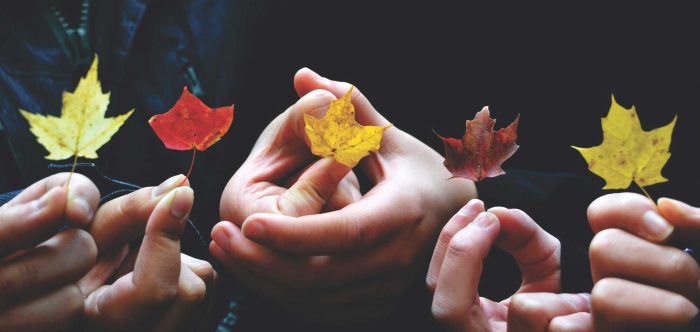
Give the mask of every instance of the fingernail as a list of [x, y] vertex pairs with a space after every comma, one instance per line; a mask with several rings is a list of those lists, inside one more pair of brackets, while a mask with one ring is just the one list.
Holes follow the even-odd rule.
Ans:
[[458, 211], [458, 214], [462, 215], [467, 216], [473, 215], [475, 209], [477, 205], [481, 205], [482, 206], [481, 210], [483, 210], [483, 202], [477, 199], [472, 199], [464, 206]]
[[91, 220], [93, 216], [93, 212], [88, 201], [85, 197], [80, 195], [80, 193], [75, 193], [74, 191], [70, 191], [68, 201], [72, 206], [79, 210], [87, 216], [87, 220]]
[[262, 222], [256, 219], [253, 219], [251, 215], [243, 224], [242, 228], [244, 235], [250, 239], [257, 240], [265, 238], [265, 231], [266, 233], [265, 227]]
[[487, 228], [494, 224], [496, 221], [496, 217], [492, 213], [486, 212], [482, 212], [476, 217], [474, 221], [469, 224], [483, 228]]
[[690, 217], [700, 217], [700, 209], [691, 206], [683, 202], [673, 199], [664, 197], [659, 199], [657, 202], [658, 205], [670, 204], [676, 209], [683, 214]]
[[157, 197], [162, 195], [168, 192], [176, 187], [183, 181], [182, 177], [184, 177], [184, 176], [180, 174], [171, 177], [167, 179], [152, 191], [152, 193], [153, 197]]
[[180, 187], [173, 190], [171, 194], [172, 196], [170, 204], [170, 211], [173, 216], [179, 220], [183, 222], [186, 220], [186, 217], [191, 210], [194, 198], [194, 194], [193, 190], [189, 187]]
[[656, 212], [651, 210], [644, 213], [642, 219], [642, 226], [646, 235], [650, 236], [652, 240], [664, 240], [671, 234], [673, 230], [673, 226], [671, 225], [662, 217]]

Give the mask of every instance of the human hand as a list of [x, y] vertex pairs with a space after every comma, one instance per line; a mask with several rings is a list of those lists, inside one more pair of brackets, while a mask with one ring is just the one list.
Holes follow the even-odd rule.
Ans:
[[595, 284], [592, 293], [592, 318], [596, 331], [620, 331], [630, 329], [655, 329], [665, 331], [691, 329], [691, 325], [698, 314], [700, 268], [696, 260], [681, 250], [666, 244], [673, 232], [674, 241], [697, 244], [700, 239], [700, 210], [678, 201], [664, 198], [659, 199], [657, 205], [644, 196], [630, 193], [619, 193], [602, 196], [590, 204], [588, 211], [588, 218], [591, 227], [596, 234], [590, 246], [591, 270]]
[[[582, 313], [589, 311], [589, 296], [585, 294], [557, 294], [560, 290], [560, 242], [538, 226], [528, 215], [519, 210], [497, 207], [485, 212], [483, 203], [474, 198], [446, 224], [441, 233], [432, 258], [426, 281], [428, 287], [433, 293], [432, 313], [436, 320], [448, 330], [455, 331], [590, 331], [592, 326]], [[522, 285], [514, 295], [500, 302], [493, 301], [479, 296], [477, 292], [482, 270], [482, 262], [494, 244], [513, 256], [522, 273]]]
[[[351, 320], [355, 322], [384, 318], [395, 309], [399, 298], [422, 273], [434, 240], [444, 222], [476, 193], [472, 182], [461, 179], [450, 179], [451, 175], [442, 165], [443, 158], [423, 143], [395, 127], [386, 129], [379, 151], [363, 159], [359, 167], [372, 182], [369, 192], [361, 196], [354, 174], [329, 158], [318, 160], [310, 154], [304, 129], [303, 113], [321, 116], [331, 101], [346, 93], [351, 85], [324, 79], [306, 68], [295, 75], [295, 87], [301, 99], [278, 117], [265, 129], [248, 158], [229, 182], [222, 196], [220, 211], [223, 221], [213, 228], [210, 249], [213, 255], [226, 266], [236, 283], [302, 319], [335, 323]], [[358, 89], [354, 89], [352, 97], [358, 122], [364, 125], [386, 126], [390, 123], [378, 113]]]
[[[68, 191], [65, 186], [69, 173], [59, 173], [36, 182], [0, 208], [0, 331], [58, 331], [71, 329], [83, 312], [83, 293], [76, 283], [94, 264], [97, 256], [96, 246], [91, 236], [83, 228], [91, 222], [100, 197], [99, 191], [89, 179], [80, 174], [72, 174]], [[65, 225], [76, 227], [62, 230]]]
[[[148, 187], [109, 201], [100, 207], [89, 230], [96, 242], [100, 258], [94, 268], [79, 282], [86, 293], [85, 306], [85, 329], [92, 331], [192, 331], [205, 325], [202, 317], [213, 311], [214, 297], [212, 293], [216, 276], [215, 272], [209, 263], [180, 253], [180, 241], [194, 198], [193, 190], [186, 186], [180, 188], [185, 176], [179, 175], [170, 178], [158, 187]], [[140, 246], [128, 246], [142, 237]]]

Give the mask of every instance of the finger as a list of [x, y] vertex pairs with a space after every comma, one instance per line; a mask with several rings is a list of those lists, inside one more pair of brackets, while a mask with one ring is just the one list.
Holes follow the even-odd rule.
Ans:
[[[242, 229], [245, 236], [254, 241], [286, 253], [305, 255], [325, 255], [352, 252], [375, 244], [396, 233], [404, 225], [418, 219], [421, 213], [411, 202], [414, 198], [397, 188], [384, 187], [385, 191], [372, 191], [361, 200], [341, 210], [320, 214], [304, 216], [295, 218], [276, 214], [268, 214], [260, 213], [249, 216], [243, 224]], [[403, 203], [387, 207], [386, 199], [396, 200]], [[376, 211], [383, 211], [379, 215]]]
[[54, 188], [58, 187], [65, 189], [66, 183], [70, 177], [70, 184], [68, 192], [68, 197], [64, 200], [65, 208], [65, 218], [61, 222], [66, 223], [80, 227], [87, 225], [91, 220], [99, 202], [100, 194], [95, 184], [89, 179], [80, 173], [74, 173], [72, 177], [69, 173], [58, 173], [45, 178], [33, 184], [24, 190], [6, 205], [8, 207], [16, 205], [25, 204], [39, 199]]
[[242, 266], [260, 276], [273, 281], [288, 288], [298, 289], [304, 291], [347, 287], [368, 280], [376, 279], [378, 275], [386, 275], [400, 272], [405, 273], [406, 269], [414, 265], [416, 256], [421, 248], [406, 248], [405, 243], [397, 238], [384, 244], [382, 249], [369, 252], [361, 251], [351, 254], [331, 257], [327, 256], [293, 256], [281, 254], [256, 243], [246, 238], [235, 225], [228, 222], [221, 222], [214, 227], [212, 233], [213, 240], [226, 252], [226, 256], [217, 258], [234, 260], [238, 266]]
[[133, 281], [137, 288], [145, 290], [147, 296], [151, 296], [152, 292], [167, 291], [173, 289], [177, 290], [180, 271], [180, 238], [184, 229], [187, 217], [192, 207], [194, 196], [193, 190], [188, 187], [179, 187], [166, 194], [156, 206], [148, 221], [143, 240], [134, 268]]
[[678, 231], [675, 232], [674, 237], [678, 236], [687, 241], [692, 241], [700, 238], [700, 209], [697, 208], [680, 201], [668, 198], [660, 198], [657, 203], [658, 210], [662, 217], [672, 224]]
[[697, 302], [700, 296], [698, 287], [700, 278], [700, 267], [695, 259], [681, 250], [671, 247], [654, 244], [621, 230], [615, 229], [608, 229], [598, 233], [591, 242], [589, 253], [591, 264], [591, 270], [594, 282], [609, 277], [616, 277], [638, 282], [661, 288], [678, 293], [685, 296], [692, 301]]
[[452, 327], [462, 327], [467, 321], [471, 325], [483, 325], [484, 316], [479, 314], [479, 301], [477, 290], [483, 265], [483, 260], [487, 255], [499, 232], [499, 222], [496, 216], [487, 212], [482, 212], [470, 223], [454, 235], [447, 248], [437, 282], [432, 304], [432, 314], [440, 322]]
[[331, 197], [321, 211], [322, 212], [327, 212], [339, 210], [362, 199], [362, 194], [360, 190], [360, 186], [359, 181], [354, 172], [350, 171], [341, 181], [335, 193], [333, 193]]
[[496, 244], [513, 257], [521, 270], [523, 277], [523, 284], [518, 292], [546, 291], [551, 292], [558, 292], [560, 287], [560, 260], [561, 248], [559, 240], [545, 231], [523, 211], [516, 209], [508, 209], [497, 207], [487, 210], [497, 216], [501, 224], [501, 231]]
[[185, 266], [191, 271], [199, 278], [207, 284], [209, 284], [214, 280], [215, 276], [215, 271], [211, 264], [207, 261], [198, 259], [185, 254], [181, 254], [181, 263]]
[[75, 324], [83, 312], [83, 295], [75, 284], [70, 284], [48, 294], [10, 308], [5, 308], [0, 314], [0, 331], [69, 331], [76, 328]]
[[65, 206], [66, 194], [63, 188], [58, 187], [51, 190], [37, 200], [13, 205], [0, 207], [0, 258], [1, 258], [21, 249], [30, 248], [54, 235], [65, 223], [63, 216]]
[[337, 191], [340, 181], [350, 172], [351, 168], [337, 162], [332, 157], [320, 159], [301, 175], [299, 179], [285, 192], [280, 197], [278, 203], [279, 210], [282, 214], [290, 216], [301, 216], [311, 214], [319, 213], [324, 205], [329, 201], [333, 194]]
[[508, 330], [525, 332], [530, 331], [547, 331], [551, 321], [557, 317], [583, 312], [590, 312], [590, 295], [586, 294], [566, 294], [544, 293], [521, 293], [513, 296], [508, 307]]
[[191, 270], [187, 266], [183, 261], [180, 273], [178, 295], [176, 300], [158, 320], [156, 325], [152, 330], [153, 332], [162, 331], [191, 331], [196, 330], [196, 326], [203, 312], [201, 305], [204, 300], [207, 293], [207, 288], [205, 282]]
[[673, 231], [673, 226], [666, 221], [658, 212], [653, 202], [647, 198], [638, 194], [626, 193], [618, 193], [614, 194], [610, 194], [600, 197], [591, 203], [588, 209], [588, 219], [592, 229], [596, 233], [604, 229], [613, 228], [621, 229], [650, 241], [659, 243], [665, 241]]
[[593, 326], [592, 315], [587, 312], [579, 312], [577, 313], [556, 317], [551, 320], [547, 330], [547, 332], [590, 332], [594, 331]]
[[[357, 281], [351, 287], [329, 288], [310, 288], [304, 289], [290, 288], [274, 280], [269, 279], [249, 269], [234, 258], [228, 256], [216, 242], [212, 242], [209, 249], [217, 259], [222, 262], [231, 275], [232, 282], [258, 297], [272, 303], [298, 316], [317, 321], [326, 316], [325, 322], [350, 317], [357, 319], [362, 319], [362, 317], [372, 316], [370, 310], [361, 310], [363, 309], [375, 308], [375, 304], [396, 304], [396, 300], [404, 292], [411, 280], [403, 280], [394, 275], [387, 275], [369, 280]], [[386, 311], [378, 315], [386, 315]], [[379, 313], [374, 311], [374, 317]]]
[[145, 187], [123, 196], [108, 201], [99, 208], [95, 216], [95, 220], [89, 228], [89, 231], [94, 238], [100, 253], [119, 248], [125, 244], [140, 238], [143, 234], [146, 227], [146, 223], [156, 205], [168, 192], [181, 185], [186, 185], [187, 181], [183, 184], [184, 175], [176, 175], [166, 180], [157, 187]]
[[96, 247], [90, 236], [86, 231], [79, 229], [69, 229], [59, 233], [52, 238], [32, 249], [26, 254], [11, 260], [0, 266], [0, 304], [6, 304], [10, 301], [16, 302], [31, 294], [36, 294], [42, 290], [54, 288], [77, 280], [89, 270], [95, 262], [97, 254]]
[[484, 206], [483, 202], [477, 199], [472, 199], [456, 214], [449, 220], [442, 230], [437, 241], [429, 267], [426, 279], [426, 283], [430, 291], [434, 292], [443, 260], [449, 244], [455, 234], [473, 220], [479, 213], [484, 212]]
[[88, 272], [75, 284], [81, 289], [82, 293], [87, 295], [91, 293], [101, 286], [106, 284], [113, 276], [129, 253], [129, 247], [127, 244], [118, 250], [114, 250], [102, 256]]
[[668, 291], [616, 278], [606, 278], [597, 282], [592, 290], [591, 297], [593, 321], [596, 331], [619, 331], [632, 329], [663, 330], [673, 330], [686, 328], [698, 313], [698, 308], [682, 296]]

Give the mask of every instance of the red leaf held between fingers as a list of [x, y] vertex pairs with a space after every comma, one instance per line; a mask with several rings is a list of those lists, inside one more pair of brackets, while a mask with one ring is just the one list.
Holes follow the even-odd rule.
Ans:
[[179, 150], [186, 150], [195, 149], [202, 152], [219, 140], [229, 129], [233, 119], [233, 105], [212, 109], [206, 105], [199, 99], [188, 91], [186, 86], [180, 98], [168, 112], [151, 117], [149, 123], [157, 135], [163, 142], [168, 149]]
[[496, 121], [491, 117], [487, 106], [475, 115], [474, 120], [466, 120], [466, 131], [462, 139], [447, 138], [437, 135], [444, 141], [446, 159], [443, 165], [456, 177], [460, 177], [475, 181], [479, 181], [488, 177], [494, 177], [505, 173], [501, 167], [502, 163], [512, 156], [519, 147], [515, 142], [517, 138], [517, 129], [519, 121], [519, 116], [508, 126], [497, 131], [492, 130]]
[[229, 106], [212, 109], [206, 105], [198, 98], [189, 92], [186, 86], [180, 98], [168, 112], [152, 116], [149, 120], [149, 123], [157, 135], [168, 149], [179, 150], [193, 150], [191, 164], [183, 183], [189, 178], [194, 165], [197, 150], [203, 151], [218, 141], [230, 128], [233, 118], [234, 106]]

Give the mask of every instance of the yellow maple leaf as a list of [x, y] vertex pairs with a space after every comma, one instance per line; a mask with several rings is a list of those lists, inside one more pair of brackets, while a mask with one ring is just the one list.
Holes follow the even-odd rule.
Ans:
[[611, 105], [608, 115], [601, 120], [603, 133], [603, 141], [601, 145], [589, 148], [572, 147], [580, 152], [588, 164], [590, 171], [605, 179], [606, 183], [603, 189], [627, 189], [633, 180], [644, 191], [643, 187], [654, 184], [668, 181], [661, 173], [662, 168], [671, 156], [669, 150], [672, 132], [676, 122], [677, 116], [667, 125], [648, 131], [642, 129], [635, 107], [627, 109], [618, 104], [613, 95]]
[[355, 111], [351, 101], [351, 95], [353, 88], [352, 86], [347, 93], [340, 99], [333, 101], [324, 117], [319, 119], [304, 113], [305, 131], [310, 141], [312, 154], [323, 157], [333, 156], [335, 160], [349, 167], [354, 167], [358, 162], [372, 151], [378, 151], [383, 133], [390, 125], [385, 127], [379, 126], [362, 126], [355, 119]]
[[63, 160], [73, 156], [94, 159], [98, 157], [96, 150], [109, 141], [120, 127], [133, 112], [133, 110], [113, 118], [106, 118], [105, 115], [109, 101], [110, 93], [103, 93], [98, 77], [98, 59], [96, 54], [93, 62], [85, 77], [81, 78], [76, 89], [73, 93], [65, 91], [63, 93], [61, 117], [57, 117], [49, 115], [34, 114], [20, 109], [21, 114], [26, 118], [30, 125], [30, 130], [37, 138], [38, 142], [48, 150], [50, 154], [44, 158], [51, 160]]

